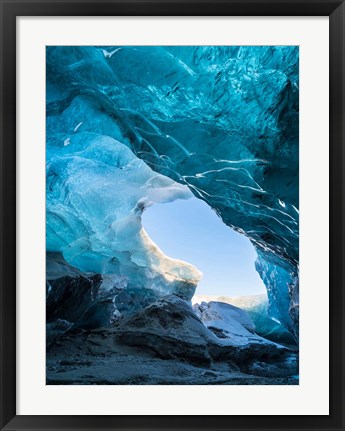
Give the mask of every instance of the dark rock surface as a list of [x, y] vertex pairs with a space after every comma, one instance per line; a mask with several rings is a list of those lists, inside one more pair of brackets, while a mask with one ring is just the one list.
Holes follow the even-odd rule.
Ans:
[[68, 276], [59, 278], [54, 280], [49, 280], [48, 290], [46, 304], [46, 314], [47, 322], [52, 322], [58, 319], [62, 319], [75, 322], [81, 317], [94, 301], [97, 296], [98, 290], [102, 280], [100, 275], [93, 275], [88, 278], [82, 275], [78, 275], [75, 277]]
[[298, 380], [294, 377], [298, 372], [296, 355], [287, 349], [258, 337], [238, 339], [219, 338], [200, 321], [188, 303], [175, 296], [169, 296], [154, 303], [130, 317], [121, 319], [107, 327], [91, 330], [79, 329], [76, 325], [58, 336], [47, 346], [47, 384], [297, 384]]

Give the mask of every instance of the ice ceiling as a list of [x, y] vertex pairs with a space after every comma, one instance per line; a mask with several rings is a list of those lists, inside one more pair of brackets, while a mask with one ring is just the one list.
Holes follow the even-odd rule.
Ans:
[[47, 280], [84, 273], [90, 276], [101, 274], [103, 292], [128, 291], [135, 297], [156, 298], [172, 293], [190, 300], [202, 275], [193, 265], [168, 257], [149, 238], [141, 224], [141, 214], [149, 205], [197, 196], [213, 208], [226, 225], [248, 237], [258, 253], [256, 268], [267, 289], [272, 315], [297, 337], [298, 329], [298, 263], [299, 259], [298, 202], [298, 71], [298, 48], [290, 46], [268, 47], [202, 47], [47, 47]]

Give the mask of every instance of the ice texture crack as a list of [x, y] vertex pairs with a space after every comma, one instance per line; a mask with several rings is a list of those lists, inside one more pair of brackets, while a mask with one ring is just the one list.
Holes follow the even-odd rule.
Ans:
[[298, 46], [173, 46], [169, 47], [119, 46], [69, 47], [47, 47], [47, 251], [61, 253], [68, 264], [85, 273], [113, 274], [117, 277], [125, 277], [130, 288], [151, 288], [159, 295], [173, 293], [190, 300], [201, 273], [189, 264], [169, 258], [149, 239], [141, 225], [141, 213], [149, 204], [189, 198], [193, 194], [213, 208], [225, 224], [248, 237], [258, 252], [256, 267], [267, 288], [271, 314], [298, 338], [299, 227], [298, 156], [299, 130], [299, 57]]

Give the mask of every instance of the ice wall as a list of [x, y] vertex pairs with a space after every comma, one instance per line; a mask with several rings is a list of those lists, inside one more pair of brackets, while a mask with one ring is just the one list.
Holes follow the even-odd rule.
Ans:
[[228, 226], [247, 236], [258, 251], [257, 269], [267, 288], [272, 314], [297, 336], [298, 327], [298, 164], [298, 48], [289, 46], [279, 47], [107, 47], [47, 47], [47, 242], [49, 251], [61, 251], [67, 261], [83, 271], [126, 274], [133, 283], [149, 284], [150, 276], [156, 280], [153, 284], [158, 291], [165, 291], [165, 286], [177, 283], [175, 290], [187, 292], [190, 285], [194, 286], [200, 274], [188, 265], [166, 260], [150, 242], [140, 225], [140, 212], [150, 203], [182, 197], [187, 198], [190, 192], [210, 205]]

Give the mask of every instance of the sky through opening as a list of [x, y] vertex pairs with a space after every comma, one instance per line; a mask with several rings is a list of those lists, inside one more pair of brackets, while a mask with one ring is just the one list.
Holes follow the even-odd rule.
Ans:
[[192, 198], [188, 200], [177, 200], [173, 202], [164, 204], [157, 204], [150, 207], [143, 213], [143, 226], [151, 238], [161, 249], [164, 253], [171, 257], [183, 260], [192, 264], [204, 273], [203, 278], [199, 283], [195, 295], [226, 296], [237, 296], [261, 294], [266, 292], [265, 286], [256, 271], [254, 264], [256, 257], [255, 249], [247, 238], [227, 227], [211, 208], [204, 202], [196, 198]]

